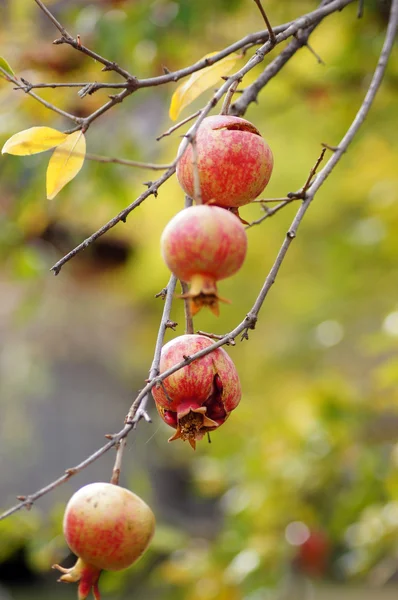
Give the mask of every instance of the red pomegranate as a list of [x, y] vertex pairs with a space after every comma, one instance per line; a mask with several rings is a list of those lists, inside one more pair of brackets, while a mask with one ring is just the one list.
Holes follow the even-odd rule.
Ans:
[[110, 483], [99, 482], [87, 485], [78, 490], [70, 499], [65, 510], [63, 525], [65, 538], [72, 552], [79, 557], [74, 567], [67, 569], [56, 565], [52, 567], [64, 573], [58, 581], [67, 582], [79, 582], [78, 593], [79, 600], [85, 600], [92, 589], [96, 600], [100, 599], [98, 580], [102, 569], [115, 571], [124, 569], [132, 564], [145, 552], [154, 533], [155, 521], [152, 511], [143, 500], [129, 490]]
[[217, 316], [219, 312], [218, 301], [222, 300], [218, 295], [216, 282], [230, 276], [239, 270], [245, 259], [247, 247], [247, 236], [244, 228], [238, 217], [224, 209], [213, 206], [198, 205], [183, 210], [173, 217], [164, 230], [161, 237], [161, 249], [164, 260], [171, 271], [180, 279], [191, 284], [190, 292], [186, 295], [191, 299], [191, 308], [192, 314], [196, 314], [203, 306], [208, 306]]
[[[182, 368], [166, 378], [159, 387], [153, 387], [152, 392], [159, 414], [166, 423], [176, 429], [176, 433], [168, 441], [177, 439], [188, 440], [194, 450], [197, 442], [202, 439], [205, 434], [218, 428], [225, 422], [229, 415], [238, 405], [241, 397], [241, 387], [236, 367], [226, 351], [221, 348], [217, 348], [205, 356]], [[160, 374], [184, 359], [184, 358], [212, 345], [213, 341], [206, 336], [193, 334], [183, 335], [172, 340], [163, 347], [161, 355], [160, 368]]]
[[[243, 118], [225, 115], [218, 115], [205, 118], [198, 130], [196, 138], [197, 156], [197, 166], [199, 175], [202, 199], [204, 203], [211, 203], [219, 206], [236, 208], [252, 201], [260, 194], [268, 183], [273, 169], [273, 156], [271, 150], [255, 126]], [[194, 197], [194, 178], [192, 145], [188, 146], [177, 165], [177, 178], [182, 188], [189, 196]]]

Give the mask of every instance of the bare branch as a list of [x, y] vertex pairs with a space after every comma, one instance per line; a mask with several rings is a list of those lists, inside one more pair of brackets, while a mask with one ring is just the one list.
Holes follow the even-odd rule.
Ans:
[[189, 140], [192, 147], [192, 157], [193, 173], [194, 195], [194, 199], [197, 205], [202, 204], [202, 198], [200, 180], [198, 165], [198, 156], [196, 138], [196, 134], [189, 135]]
[[240, 82], [238, 79], [237, 81], [233, 82], [227, 92], [220, 112], [221, 115], [227, 115], [229, 111], [231, 101], [232, 101], [233, 96], [236, 92], [238, 86]]
[[66, 118], [70, 119], [79, 125], [84, 121], [81, 118], [71, 114], [59, 108], [48, 102], [33, 92], [24, 89], [24, 86], [16, 77], [12, 76], [0, 66], [0, 72], [4, 75], [6, 79], [16, 85], [18, 89], [22, 89], [30, 96], [36, 100], [50, 110]]
[[272, 44], [276, 44], [276, 37], [269, 20], [263, 7], [261, 3], [261, 0], [254, 0], [254, 1], [258, 7], [264, 20], [266, 24], [267, 29], [269, 33], [269, 39]]
[[194, 113], [170, 128], [165, 132], [156, 138], [157, 142], [158, 141], [164, 137], [168, 136], [182, 126], [195, 118], [199, 115], [201, 111], [199, 110]]
[[263, 209], [265, 214], [259, 218], [249, 223], [245, 228], [248, 229], [255, 225], [257, 225], [261, 223], [268, 218], [274, 215], [286, 206], [290, 204], [293, 200], [297, 200], [297, 198], [287, 198], [281, 201], [281, 202], [271, 209], [263, 205]]
[[65, 88], [76, 88], [88, 89], [84, 94], [78, 94], [82, 97], [87, 94], [91, 94], [100, 89], [122, 89], [127, 87], [127, 83], [110, 83], [88, 82], [63, 82], [41, 83], [34, 84], [20, 76], [20, 80], [24, 85], [13, 89], [25, 91], [26, 93], [34, 89], [44, 89], [48, 88], [52, 89]]
[[[92, 154], [86, 154], [85, 157], [88, 160], [104, 163], [118, 164], [126, 166], [146, 169], [157, 170], [166, 170], [171, 168], [173, 166], [170, 164], [162, 164], [148, 163], [113, 157], [108, 157]], [[78, 153], [69, 153], [75, 155]]]
[[111, 479], [110, 483], [117, 485], [119, 484], [119, 477], [120, 477], [123, 453], [126, 443], [126, 439], [124, 438], [119, 441], [116, 447], [116, 457], [114, 465]]
[[110, 71], [114, 71], [127, 80], [129, 84], [133, 86], [137, 79], [127, 71], [123, 69], [116, 63], [107, 59], [85, 47], [81, 42], [80, 35], [75, 40], [54, 16], [41, 0], [34, 0], [39, 7], [46, 15], [60, 32], [62, 37], [52, 42], [55, 44], [61, 44], [65, 43], [69, 45], [98, 62], [104, 65], [104, 70]]
[[[125, 221], [128, 215], [149, 196], [157, 193], [159, 188], [175, 171], [178, 162], [190, 141], [195, 135], [202, 121], [217, 104], [233, 83], [239, 80], [264, 59], [266, 55], [272, 50], [272, 44], [268, 41], [258, 49], [255, 55], [238, 71], [227, 79], [201, 111], [195, 123], [187, 132], [184, 140], [179, 149], [178, 154], [171, 168], [159, 178], [156, 182], [152, 183], [148, 190], [127, 207], [55, 264], [51, 269], [57, 276], [63, 265], [121, 221]], [[321, 18], [342, 8], [355, 0], [335, 0], [323, 7], [298, 19], [284, 31], [278, 35], [276, 39], [278, 44], [295, 34], [299, 30], [312, 24], [314, 19]], [[84, 120], [84, 129], [96, 113], [98, 117], [100, 110], [104, 111], [104, 107]], [[124, 91], [120, 94], [129, 93], [129, 89]]]
[[85, 249], [97, 239], [103, 235], [121, 221], [125, 222], [129, 213], [139, 206], [145, 199], [152, 195], [156, 196], [158, 188], [160, 187], [162, 183], [171, 177], [175, 171], [175, 165], [172, 165], [160, 178], [149, 186], [147, 190], [140, 195], [134, 202], [120, 212], [112, 219], [98, 230], [52, 266], [50, 270], [54, 272], [55, 275], [58, 275], [63, 265], [70, 260], [80, 252]]
[[[312, 50], [308, 43], [308, 38], [314, 30], [320, 23], [322, 19], [320, 18], [307, 27], [294, 34], [294, 38], [282, 52], [266, 67], [261, 75], [250, 85], [245, 89], [240, 97], [231, 107], [230, 114], [238, 116], [242, 116], [245, 112], [249, 104], [253, 102], [257, 102], [257, 97], [259, 93], [267, 84], [286, 64], [296, 53], [300, 49], [305, 46]], [[324, 0], [321, 4], [321, 8], [331, 4], [329, 0]], [[321, 61], [320, 57], [314, 53], [319, 61]]]

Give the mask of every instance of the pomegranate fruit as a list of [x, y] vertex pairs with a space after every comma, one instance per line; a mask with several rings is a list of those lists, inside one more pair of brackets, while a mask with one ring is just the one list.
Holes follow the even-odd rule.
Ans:
[[[205, 118], [198, 130], [196, 138], [197, 156], [197, 163], [203, 204], [211, 203], [223, 207], [237, 208], [254, 200], [263, 190], [269, 181], [273, 167], [273, 156], [271, 150], [255, 126], [243, 118], [225, 115], [218, 115]], [[190, 197], [194, 197], [194, 185], [193, 152], [190, 143], [177, 164], [177, 178], [182, 188]]]
[[56, 565], [52, 567], [64, 573], [58, 581], [67, 582], [79, 582], [78, 593], [79, 600], [85, 600], [92, 589], [96, 600], [100, 599], [98, 580], [102, 569], [115, 571], [124, 569], [134, 563], [146, 550], [154, 533], [155, 521], [152, 511], [143, 500], [129, 490], [110, 483], [99, 482], [87, 485], [78, 490], [69, 500], [64, 514], [63, 527], [65, 538], [72, 552], [79, 557], [74, 567], [67, 569]]
[[[176, 433], [168, 441], [177, 439], [188, 440], [194, 450], [197, 442], [202, 439], [207, 432], [215, 430], [225, 422], [229, 415], [238, 405], [241, 397], [241, 386], [235, 365], [225, 350], [218, 348], [177, 371], [163, 380], [162, 384], [151, 389], [159, 414], [167, 424], [176, 429]], [[203, 335], [190, 334], [177, 337], [166, 344], [162, 350], [160, 364], [160, 374], [183, 360], [185, 356], [191, 355], [211, 345], [214, 341]]]
[[243, 265], [247, 248], [247, 237], [246, 232], [238, 217], [223, 208], [213, 206], [197, 205], [183, 210], [173, 217], [164, 230], [161, 237], [161, 249], [164, 260], [171, 271], [180, 279], [191, 284], [190, 292], [186, 295], [191, 299], [191, 311], [194, 316], [206, 304], [217, 316], [219, 313], [218, 300], [223, 300], [218, 296], [216, 282], [233, 274]]
[[330, 556], [330, 542], [325, 532], [320, 530], [310, 531], [309, 537], [299, 546], [294, 562], [295, 567], [310, 577], [321, 577], [326, 573]]

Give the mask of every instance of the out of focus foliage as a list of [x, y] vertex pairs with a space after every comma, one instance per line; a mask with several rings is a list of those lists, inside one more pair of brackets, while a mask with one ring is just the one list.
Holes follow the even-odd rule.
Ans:
[[[221, 515], [211, 529], [195, 529], [180, 508], [180, 520], [169, 521], [145, 468], [128, 480], [133, 490], [139, 489], [159, 515], [158, 533], [150, 552], [129, 572], [104, 576], [103, 594], [120, 598], [127, 588], [145, 586], [144, 598], [256, 600], [300, 590], [300, 574], [384, 584], [395, 573], [398, 550], [398, 154], [397, 121], [398, 54], [394, 51], [382, 89], [365, 124], [346, 155], [317, 196], [263, 308], [255, 332], [229, 350], [239, 370], [244, 393], [242, 403], [209, 445], [203, 442], [196, 453], [179, 441], [167, 446], [168, 429], [156, 419], [125, 456], [125, 471], [145, 460], [167, 470], [183, 468], [190, 472], [192, 493], [203, 502], [214, 502]], [[56, 280], [48, 272], [54, 261], [137, 197], [155, 173], [87, 161], [77, 178], [51, 202], [45, 200], [45, 155], [24, 158], [7, 156], [0, 160], [0, 377], [1, 437], [13, 446], [12, 453], [0, 457], [2, 475], [7, 481], [37, 443], [25, 418], [23, 397], [50, 387], [52, 362], [68, 353], [76, 360], [97, 350], [103, 364], [129, 385], [134, 371], [141, 386], [150, 363], [163, 303], [153, 297], [165, 284], [169, 275], [159, 253], [159, 235], [170, 217], [183, 206], [183, 194], [174, 178], [99, 242], [66, 265]], [[300, 188], [320, 151], [320, 143], [337, 144], [360, 106], [378, 57], [386, 27], [386, 2], [365, 1], [365, 16], [357, 21], [355, 4], [326, 19], [311, 37], [311, 45], [326, 63], [321, 65], [305, 47], [261, 93], [258, 105], [250, 106], [246, 116], [259, 128], [275, 153], [275, 170], [266, 194], [272, 198]], [[144, 78], [184, 66], [264, 26], [254, 2], [247, 0], [107, 0], [88, 2], [47, 0], [48, 5], [71, 33], [79, 33], [85, 44]], [[18, 75], [32, 81], [118, 81], [116, 75], [101, 72], [98, 64], [66, 47], [51, 44], [57, 33], [33, 1], [2, 0], [0, 51]], [[161, 163], [172, 161], [183, 130], [156, 143], [155, 138], [169, 127], [168, 108], [175, 84], [138, 92], [94, 123], [87, 133], [88, 152]], [[233, 328], [251, 307], [294, 214], [294, 205], [249, 231], [249, 254], [243, 270], [220, 286], [222, 295], [231, 299], [218, 320], [203, 311], [195, 320], [195, 329], [223, 333]], [[45, 573], [53, 562], [67, 555], [60, 532], [62, 505], [70, 493], [59, 488], [51, 521], [38, 508], [0, 524], [0, 561], [24, 546], [32, 571]], [[71, 125], [0, 79], [0, 144], [21, 129], [39, 125], [65, 129]], [[106, 101], [106, 91], [80, 99], [75, 89], [40, 90], [43, 97], [76, 114], [87, 115]], [[315, 1], [269, 0], [264, 4], [272, 24], [285, 22], [318, 6]], [[183, 310], [177, 299], [171, 317], [180, 323], [174, 336], [183, 333]], [[48, 424], [53, 429], [69, 427], [71, 445], [77, 443], [72, 422]], [[259, 204], [241, 210], [247, 221], [259, 217]], [[208, 92], [182, 113], [183, 117], [202, 105]], [[261, 72], [262, 64], [242, 82], [246, 86]], [[96, 316], [87, 335], [84, 314]], [[121, 426], [133, 391], [120, 409]], [[73, 342], [73, 330], [80, 328], [84, 342]], [[22, 490], [9, 488], [2, 505]], [[63, 589], [57, 592], [74, 598], [75, 589]], [[309, 534], [316, 548], [305, 549]], [[46, 454], [54, 451], [45, 439]], [[87, 469], [81, 482], [91, 480]]]

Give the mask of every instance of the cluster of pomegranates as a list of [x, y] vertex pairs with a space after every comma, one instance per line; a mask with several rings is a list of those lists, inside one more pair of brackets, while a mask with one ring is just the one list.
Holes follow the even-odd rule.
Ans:
[[[193, 316], [204, 306], [208, 306], [213, 313], [219, 314], [217, 282], [236, 273], [244, 263], [247, 247], [246, 231], [238, 214], [238, 208], [255, 199], [267, 185], [273, 168], [273, 157], [269, 147], [253, 124], [242, 118], [224, 115], [205, 118], [197, 132], [195, 157], [190, 143], [177, 164], [177, 178], [185, 193], [195, 199], [199, 182], [201, 203], [183, 210], [173, 217], [164, 230], [161, 239], [162, 255], [169, 269], [181, 280], [191, 284], [187, 295]], [[177, 431], [169, 440], [186, 439], [194, 449], [205, 434], [220, 427], [239, 403], [241, 395], [239, 378], [233, 362], [222, 348], [218, 349], [184, 367], [165, 379], [160, 386], [153, 388], [152, 392], [159, 413], [163, 420]], [[166, 344], [162, 350], [160, 365], [160, 374], [195, 353], [211, 345], [212, 341], [205, 336], [192, 334], [178, 337]]]
[[[191, 284], [188, 294], [192, 315], [196, 314], [203, 306], [208, 306], [215, 315], [219, 312], [217, 282], [236, 273], [244, 262], [247, 248], [246, 232], [238, 215], [239, 207], [250, 202], [260, 194], [268, 182], [272, 171], [273, 161], [271, 150], [254, 126], [244, 119], [230, 116], [212, 116], [204, 120], [197, 133], [196, 142], [196, 165], [194, 166], [192, 146], [188, 146], [178, 163], [177, 177], [185, 193], [194, 198], [199, 177], [202, 203], [181, 211], [166, 226], [161, 239], [162, 254], [170, 270], [181, 280]], [[78, 600], [86, 599], [91, 590], [96, 600], [100, 599], [98, 580], [102, 569], [119, 571], [133, 564], [147, 548], [154, 532], [155, 519], [152, 512], [143, 500], [128, 490], [111, 483], [93, 483], [82, 488], [73, 495], [66, 508], [63, 525], [65, 538], [70, 548], [78, 557], [76, 564], [69, 569], [54, 565], [62, 574], [60, 582], [78, 582]], [[241, 386], [235, 365], [225, 350], [220, 347], [171, 374], [152, 390], [157, 409], [162, 419], [176, 431], [169, 441], [179, 439], [186, 441], [195, 449], [196, 443], [206, 434], [219, 428], [237, 406], [241, 397]], [[161, 373], [192, 355], [212, 345], [213, 341], [205, 335], [187, 334], [171, 340], [162, 349], [159, 369]]]

